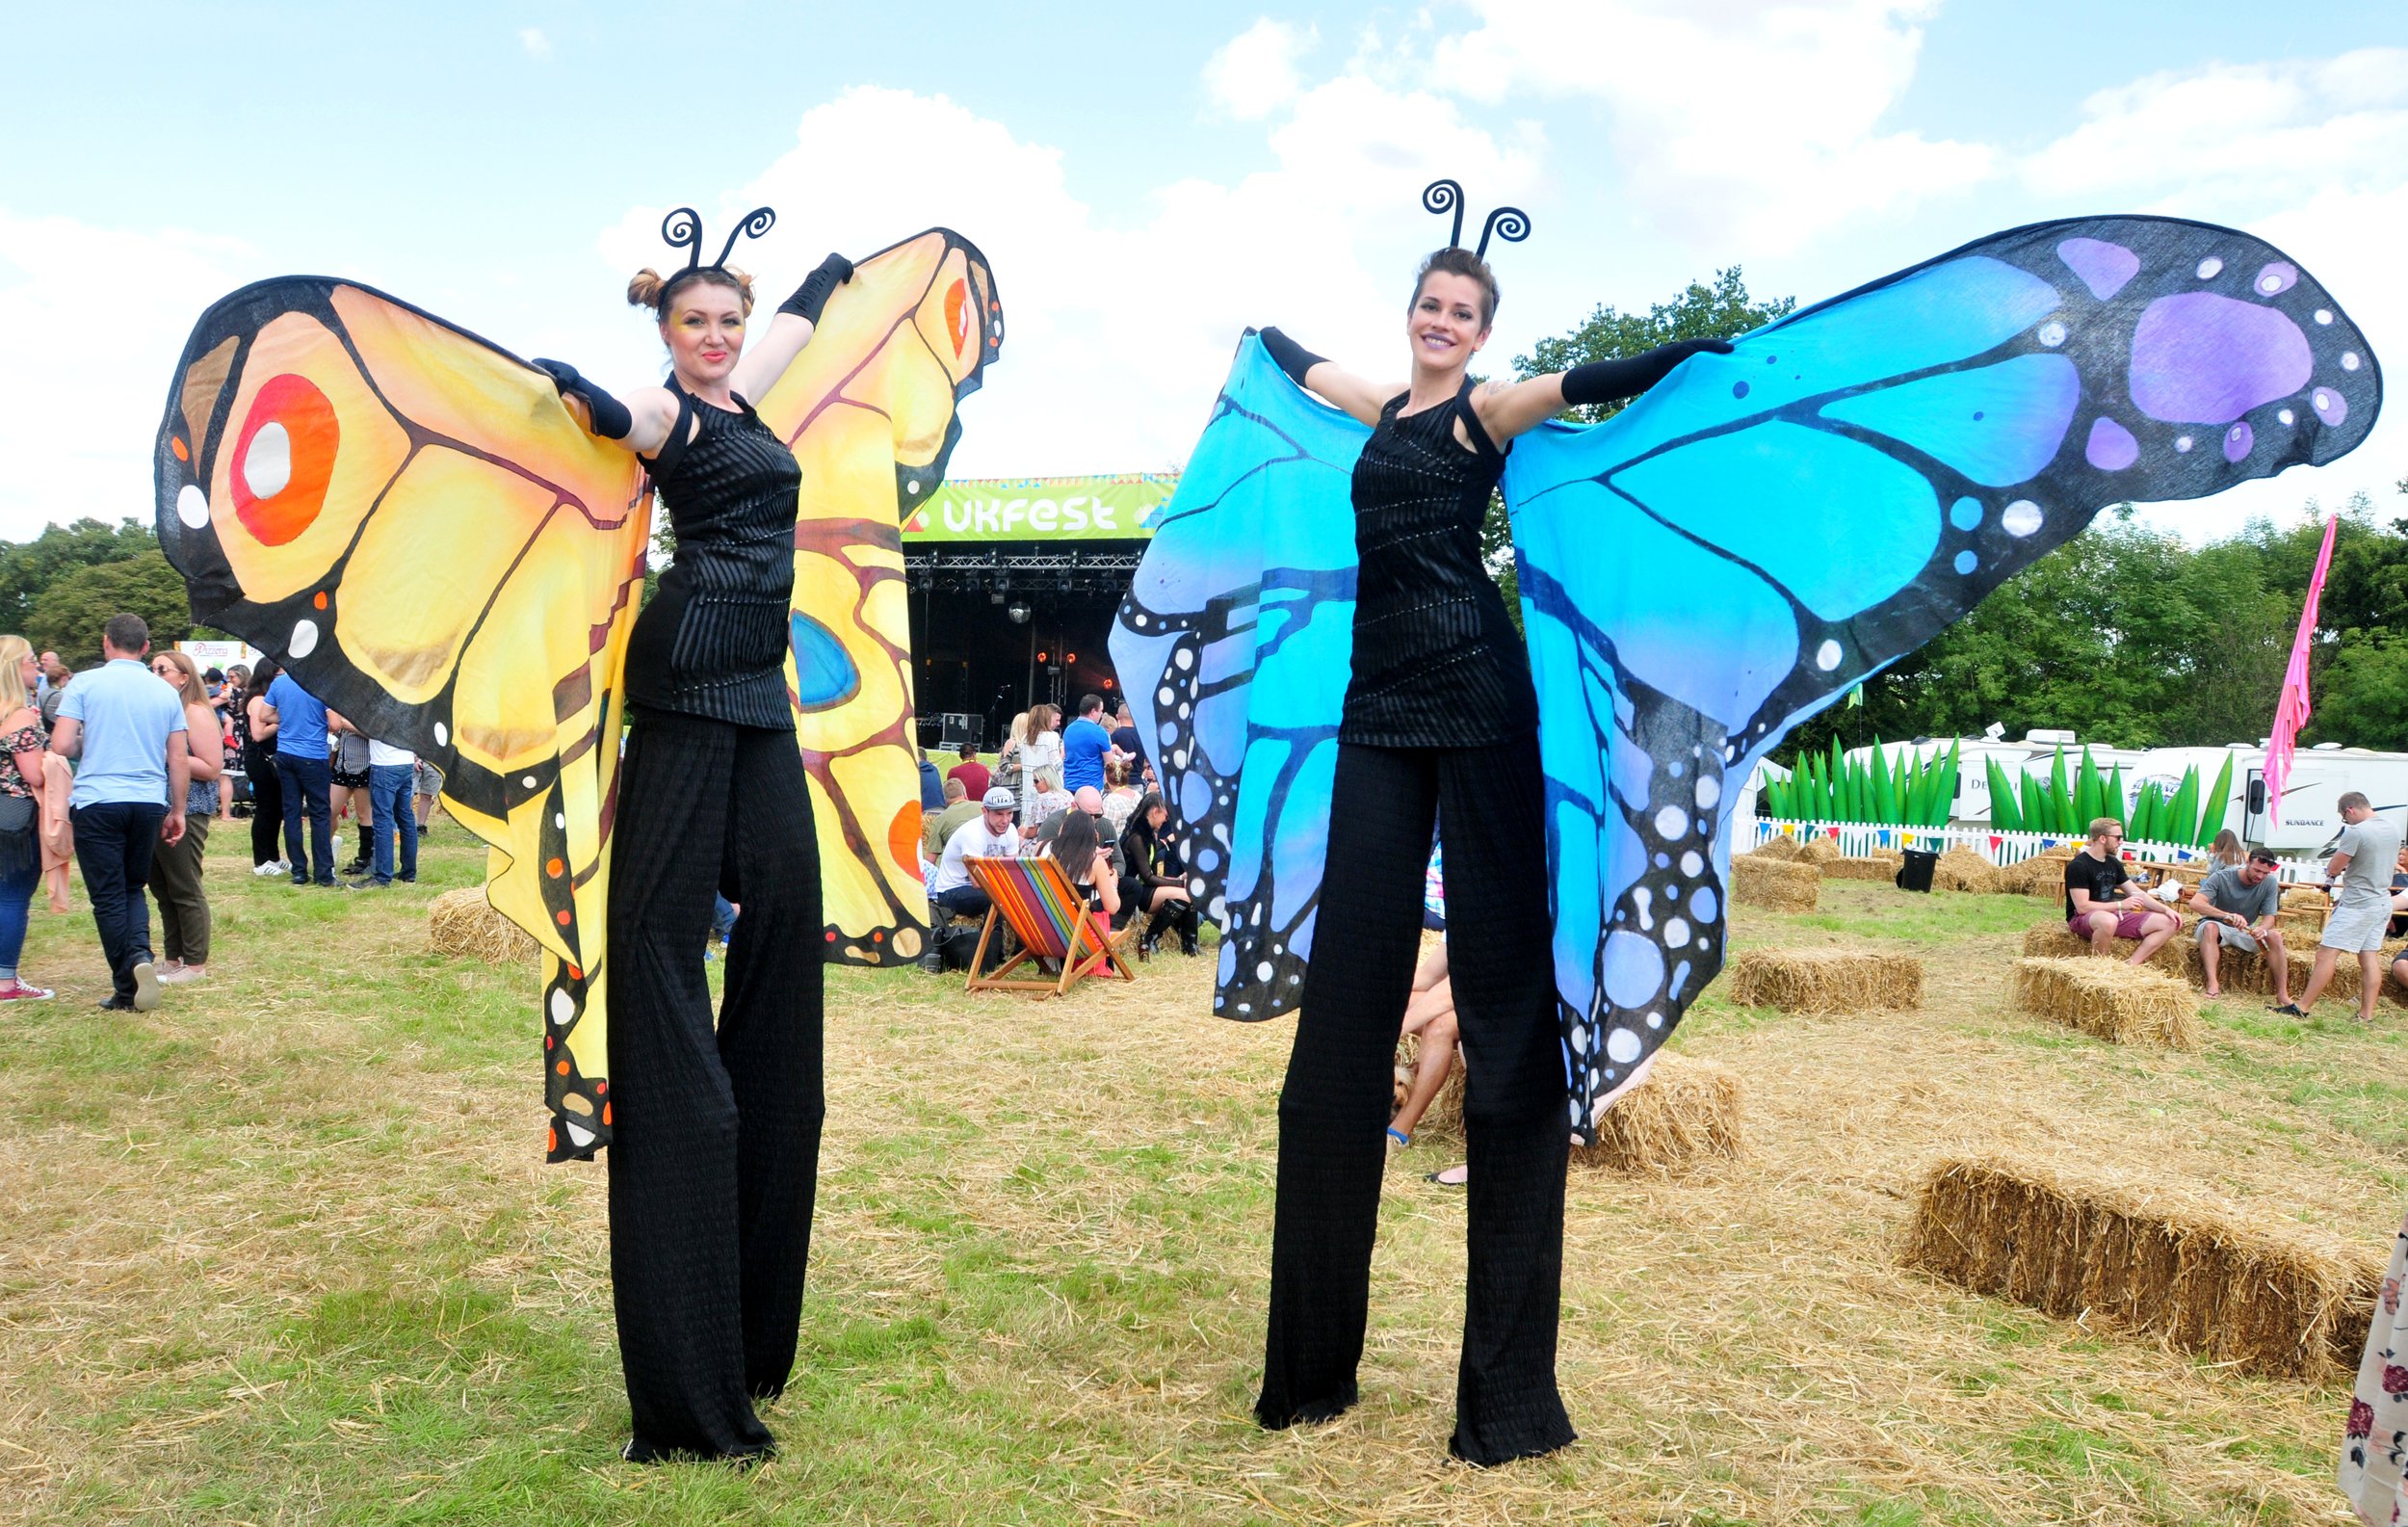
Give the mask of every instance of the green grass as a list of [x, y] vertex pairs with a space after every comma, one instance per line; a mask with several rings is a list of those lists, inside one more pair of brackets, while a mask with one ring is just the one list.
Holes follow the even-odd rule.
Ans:
[[1286, 1025], [1225, 1025], [1207, 1017], [1206, 962], [1158, 957], [1134, 988], [1092, 986], [1063, 1002], [978, 997], [913, 971], [830, 973], [828, 1123], [799, 1353], [789, 1390], [764, 1413], [784, 1451], [756, 1471], [618, 1464], [629, 1425], [613, 1333], [603, 1167], [542, 1168], [534, 975], [431, 955], [425, 903], [480, 876], [484, 856], [454, 829], [433, 838], [419, 886], [372, 896], [299, 890], [244, 877], [229, 832], [210, 869], [221, 940], [213, 977], [136, 1019], [92, 1010], [104, 987], [87, 915], [38, 914], [25, 969], [62, 995], [0, 1018], [0, 1522], [99, 1523], [1442, 1522], [1804, 1523], [1883, 1527], [2058, 1522], [2229, 1523], [2324, 1519], [2343, 1388], [2255, 1381], [1901, 1273], [1892, 1251], [1907, 1196], [1932, 1157], [2065, 1134], [2094, 1158], [2178, 1174], [2380, 1244], [2408, 1131], [2396, 1032], [2274, 1021], [2253, 1003], [2215, 1004], [2200, 1055], [2125, 1054], [2012, 1014], [1998, 994], [2016, 937], [2047, 905], [1830, 882], [1816, 914], [1740, 917], [1741, 939], [1871, 939], [1921, 954], [1931, 976], [1922, 1013], [1801, 1020], [1704, 996], [1678, 1044], [1739, 1071], [1747, 1090], [1747, 1159], [1670, 1182], [1577, 1173], [1569, 1189], [1561, 1374], [1583, 1443], [1558, 1457], [1482, 1473], [1446, 1463], [1461, 1311], [1465, 1198], [1418, 1181], [1451, 1147], [1419, 1144], [1388, 1179], [1359, 1409], [1335, 1426], [1267, 1435], [1254, 1427]]

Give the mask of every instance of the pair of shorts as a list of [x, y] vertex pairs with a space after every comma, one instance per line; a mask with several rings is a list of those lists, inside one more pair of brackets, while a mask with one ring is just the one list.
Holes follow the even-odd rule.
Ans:
[[2319, 942], [2321, 947], [2351, 953], [2375, 952], [2381, 949], [2391, 914], [2388, 897], [2361, 902], [2344, 901], [2335, 907], [2328, 918]]
[[354, 772], [337, 766], [330, 769], [332, 786], [353, 789], [366, 789], [370, 782], [370, 774], [365, 770]]
[[413, 785], [413, 795], [432, 797], [440, 793], [443, 781], [443, 776], [440, 770], [431, 763], [421, 759], [416, 762]]
[[2198, 926], [2197, 938], [2200, 943], [2205, 944], [2208, 930], [2212, 927], [2215, 931], [2220, 946], [2226, 949], [2246, 953], [2258, 953], [2261, 947], [2260, 940], [2252, 934], [2203, 918]]
[[[2125, 911], [2119, 915], [2114, 936], [2121, 939], [2139, 940], [2145, 936], [2146, 920], [2153, 914], [2140, 910]], [[2087, 941], [2092, 935], [2086, 917], [2068, 919], [2066, 927], [2077, 937]], [[2093, 908], [2100, 911], [2107, 908]]]

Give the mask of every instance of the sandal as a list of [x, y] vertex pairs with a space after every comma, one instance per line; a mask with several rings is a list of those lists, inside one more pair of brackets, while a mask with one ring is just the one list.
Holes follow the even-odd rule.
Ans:
[[2279, 1015], [2305, 1019], [2309, 1017], [2310, 1014], [2293, 1002], [2281, 1005], [2269, 1005], [2269, 1011]]
[[1388, 1148], [1391, 1155], [1411, 1145], [1411, 1137], [1407, 1134], [1400, 1132], [1391, 1125], [1384, 1130], [1388, 1143]]

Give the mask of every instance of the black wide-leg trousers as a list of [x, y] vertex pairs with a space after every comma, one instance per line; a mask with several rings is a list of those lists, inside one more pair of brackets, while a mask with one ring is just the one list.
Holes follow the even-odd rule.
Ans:
[[1569, 1127], [1552, 973], [1542, 777], [1535, 736], [1480, 749], [1339, 748], [1326, 867], [1292, 1056], [1279, 1106], [1279, 1150], [1266, 1376], [1256, 1413], [1267, 1427], [1331, 1418], [1355, 1403], [1392, 1097], [1393, 1057], [1418, 955], [1424, 878], [1435, 817], [1445, 851], [1451, 980], [1467, 1068], [1468, 1290], [1453, 1453], [1482, 1465], [1553, 1451], [1576, 1439], [1555, 1381]]
[[[615, 1311], [638, 1461], [680, 1454], [737, 1458], [773, 1446], [752, 1405], [783, 1389], [797, 1348], [824, 1113], [822, 899], [812, 811], [795, 734], [641, 711], [634, 719], [619, 777], [609, 903], [609, 1054], [615, 1133], [608, 1159]], [[716, 891], [742, 905], [742, 933], [729, 944], [723, 1004], [715, 1024], [703, 961]]]

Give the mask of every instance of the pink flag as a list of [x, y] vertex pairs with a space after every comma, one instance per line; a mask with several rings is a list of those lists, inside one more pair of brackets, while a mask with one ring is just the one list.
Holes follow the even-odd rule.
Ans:
[[2303, 610], [2279, 699], [2264, 769], [2269, 820], [2280, 822], [2282, 793], [2295, 750], [2295, 735], [2312, 714], [2308, 683], [2309, 648], [2316, 625], [2320, 594], [2329, 567], [2338, 523], [2338, 514], [2330, 518], [2306, 596]]

